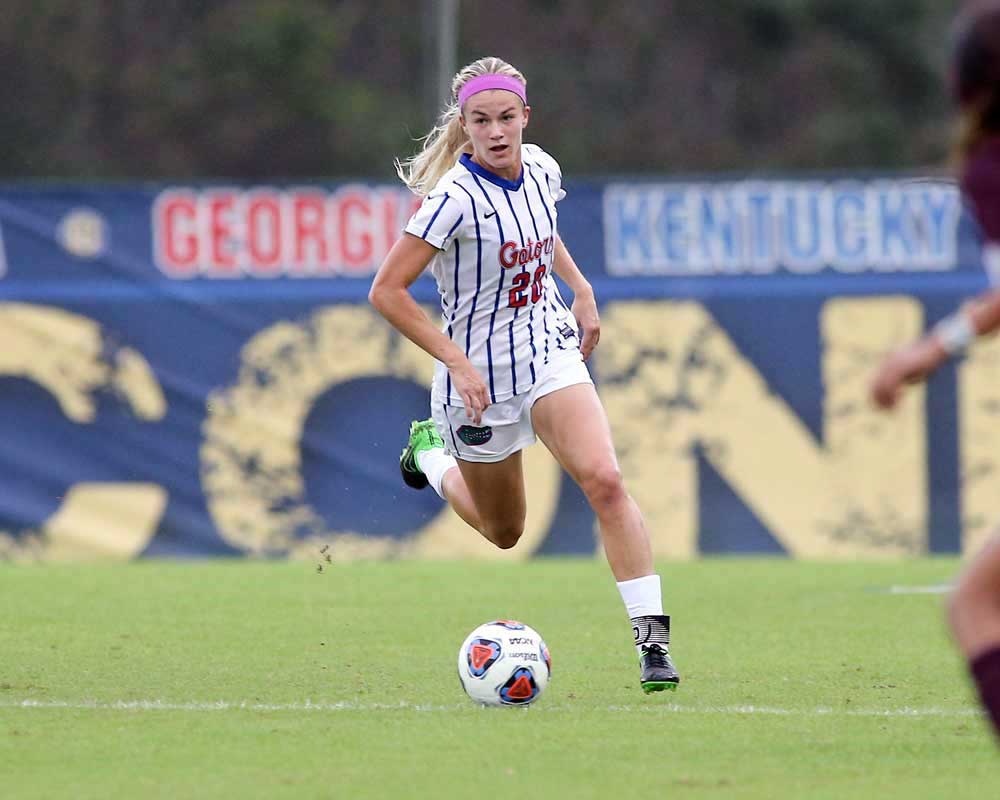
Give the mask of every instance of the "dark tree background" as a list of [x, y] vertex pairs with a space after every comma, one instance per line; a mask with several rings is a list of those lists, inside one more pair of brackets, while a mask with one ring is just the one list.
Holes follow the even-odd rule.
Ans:
[[[97, 179], [390, 177], [393, 156], [409, 153], [432, 122], [425, 91], [436, 53], [429, 35], [430, 0], [4, 0], [0, 7], [0, 65], [4, 100], [0, 123], [0, 177]], [[497, 54], [525, 71], [534, 112], [530, 137], [555, 153], [567, 171], [582, 174], [914, 168], [939, 164], [946, 154], [952, 121], [945, 81], [948, 24], [959, 4], [940, 0], [525, 0], [460, 1], [458, 63]]]

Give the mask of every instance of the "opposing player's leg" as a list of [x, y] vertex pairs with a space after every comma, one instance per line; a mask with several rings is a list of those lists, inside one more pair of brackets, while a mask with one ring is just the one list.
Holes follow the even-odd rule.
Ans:
[[948, 614], [949, 622], [958, 646], [967, 660], [983, 705], [989, 714], [996, 732], [1000, 735], [1000, 531], [998, 531], [968, 565], [960, 577], [956, 588], [949, 601]]
[[[519, 449], [507, 455], [501, 446], [499, 452], [491, 452], [480, 457], [496, 460], [484, 461], [458, 460], [448, 453], [434, 420], [429, 419], [411, 423], [409, 441], [400, 458], [400, 468], [405, 483], [413, 488], [422, 489], [429, 485], [450, 504], [459, 516], [488, 540], [502, 549], [513, 547], [523, 532], [526, 513], [526, 505], [521, 454]], [[522, 434], [511, 430], [510, 436], [516, 439]], [[497, 442], [505, 438], [503, 433], [496, 433]], [[515, 441], [508, 449], [519, 446]], [[478, 456], [469, 452], [469, 459]]]
[[669, 655], [670, 618], [663, 614], [659, 576], [654, 573], [651, 547], [641, 512], [625, 488], [615, 453], [606, 415], [592, 383], [577, 383], [553, 391], [537, 399], [531, 412], [534, 430], [561, 465], [583, 490], [598, 519], [603, 545], [633, 626], [633, 633], [642, 668], [641, 684], [645, 692], [675, 689], [680, 681]]

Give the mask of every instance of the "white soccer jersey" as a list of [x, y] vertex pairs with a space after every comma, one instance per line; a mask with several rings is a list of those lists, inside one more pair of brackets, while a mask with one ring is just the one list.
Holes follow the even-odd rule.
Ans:
[[[538, 366], [546, 363], [559, 350], [579, 350], [576, 321], [560, 295], [552, 275], [557, 219], [556, 202], [564, 197], [558, 163], [537, 145], [523, 144], [522, 149], [522, 175], [516, 183], [502, 178], [477, 165], [466, 154], [437, 184], [404, 228], [406, 232], [421, 238], [440, 250], [429, 265], [441, 295], [443, 331], [461, 348], [486, 381], [491, 401], [496, 403], [527, 391], [534, 383]], [[462, 405], [462, 398], [454, 392], [447, 369], [439, 361], [434, 374], [433, 399], [451, 405]]]

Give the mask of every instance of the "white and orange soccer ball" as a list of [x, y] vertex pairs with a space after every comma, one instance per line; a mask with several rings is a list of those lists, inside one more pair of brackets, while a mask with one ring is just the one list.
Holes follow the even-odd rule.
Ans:
[[479, 704], [493, 706], [525, 706], [537, 700], [547, 686], [551, 672], [551, 660], [546, 644], [537, 632], [523, 623], [511, 620], [496, 620], [479, 626], [468, 635], [458, 652], [458, 670], [461, 683], [469, 697]]

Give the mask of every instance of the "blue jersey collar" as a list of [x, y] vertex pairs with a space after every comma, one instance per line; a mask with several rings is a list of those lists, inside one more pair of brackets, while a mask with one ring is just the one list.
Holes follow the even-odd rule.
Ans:
[[471, 172], [496, 185], [507, 190], [516, 191], [520, 189], [523, 183], [524, 177], [524, 170], [522, 162], [522, 169], [517, 181], [511, 181], [499, 176], [473, 161], [471, 155], [467, 153], [463, 153], [460, 158], [460, 163], [464, 166]]

